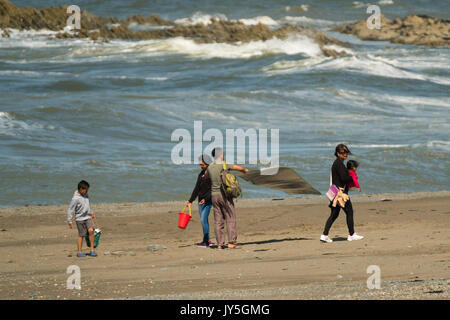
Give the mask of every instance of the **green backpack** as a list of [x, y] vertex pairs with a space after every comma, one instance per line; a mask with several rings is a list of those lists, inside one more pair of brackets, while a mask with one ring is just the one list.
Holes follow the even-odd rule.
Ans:
[[226, 164], [224, 160], [223, 162], [223, 169], [221, 172], [221, 186], [225, 194], [228, 198], [236, 198], [242, 195], [242, 189], [235, 175], [231, 173], [226, 168]]

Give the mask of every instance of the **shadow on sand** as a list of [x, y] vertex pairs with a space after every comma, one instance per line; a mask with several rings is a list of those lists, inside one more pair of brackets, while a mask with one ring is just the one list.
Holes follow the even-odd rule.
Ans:
[[265, 244], [281, 242], [289, 241], [293, 241], [310, 240], [314, 240], [310, 238], [285, 238], [283, 239], [275, 239], [256, 241], [250, 242], [246, 242], [240, 243], [240, 245], [244, 245], [259, 244]]
[[346, 241], [347, 241], [347, 238], [345, 237], [341, 237], [337, 236], [339, 237], [332, 238], [333, 242]]

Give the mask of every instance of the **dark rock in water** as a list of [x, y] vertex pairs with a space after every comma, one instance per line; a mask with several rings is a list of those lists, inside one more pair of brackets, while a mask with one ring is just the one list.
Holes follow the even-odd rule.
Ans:
[[[89, 38], [93, 40], [124, 39], [136, 40], [147, 39], [163, 39], [175, 37], [186, 37], [200, 43], [231, 43], [269, 40], [275, 38], [284, 39], [290, 35], [295, 34], [305, 35], [313, 39], [319, 46], [325, 56], [334, 56], [345, 55], [344, 51], [337, 51], [324, 46], [333, 44], [348, 48], [348, 44], [328, 36], [323, 32], [308, 27], [296, 26], [283, 26], [274, 30], [261, 23], [249, 26], [239, 21], [225, 21], [212, 19], [208, 25], [200, 24], [186, 26], [164, 19], [154, 14], [148, 16], [136, 15], [120, 20], [114, 17], [106, 18], [93, 15], [84, 10], [81, 13], [81, 29], [69, 32], [63, 29], [67, 26], [67, 19], [71, 16], [67, 12], [67, 6], [53, 7], [40, 9], [32, 8], [18, 8], [6, 0], [0, 0], [0, 29], [4, 30], [0, 36], [9, 37], [8, 29], [29, 30], [47, 29], [53, 31], [61, 31], [55, 36], [62, 39], [73, 38]], [[158, 27], [141, 30], [133, 31], [133, 25]]]
[[424, 15], [410, 15], [404, 18], [397, 18], [390, 20], [381, 14], [381, 21], [380, 29], [368, 29], [366, 19], [355, 23], [340, 25], [333, 29], [333, 31], [349, 34], [353, 34], [362, 40], [387, 41], [394, 43], [420, 45], [424, 45], [433, 47], [438, 46], [450, 46], [450, 20], [435, 18]]

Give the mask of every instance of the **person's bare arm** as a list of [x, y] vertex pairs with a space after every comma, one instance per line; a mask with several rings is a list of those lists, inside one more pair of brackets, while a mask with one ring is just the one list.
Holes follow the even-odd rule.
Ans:
[[248, 169], [238, 165], [233, 165], [232, 170], [240, 171], [244, 173], [247, 173], [248, 171]]

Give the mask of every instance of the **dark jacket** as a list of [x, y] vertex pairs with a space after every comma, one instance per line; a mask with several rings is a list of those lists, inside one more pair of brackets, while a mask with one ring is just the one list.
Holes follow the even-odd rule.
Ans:
[[211, 181], [209, 178], [205, 178], [205, 173], [207, 172], [202, 170], [199, 174], [197, 180], [196, 184], [189, 200], [192, 203], [197, 197], [198, 195], [198, 200], [200, 201], [205, 198], [205, 202], [207, 202], [211, 200]]
[[345, 189], [344, 193], [348, 193], [348, 189], [347, 185], [348, 183], [353, 181], [352, 177], [349, 175], [348, 170], [340, 159], [337, 158], [334, 162], [331, 169], [332, 180], [332, 184], [336, 185], [338, 187], [345, 188]]

